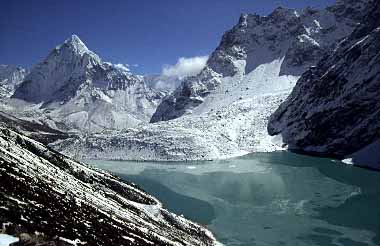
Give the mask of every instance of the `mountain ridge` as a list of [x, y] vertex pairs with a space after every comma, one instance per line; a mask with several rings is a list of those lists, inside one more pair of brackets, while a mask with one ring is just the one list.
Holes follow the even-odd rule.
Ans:
[[[324, 10], [305, 9], [304, 14], [281, 8], [277, 9], [271, 16], [263, 17], [256, 15], [242, 16], [237, 25], [225, 34], [220, 45], [210, 57], [207, 66], [196, 76], [188, 78], [170, 95], [165, 98], [157, 109], [151, 120], [152, 124], [140, 126], [122, 131], [113, 131], [88, 135], [80, 138], [64, 140], [51, 146], [64, 153], [78, 158], [105, 159], [177, 161], [225, 159], [254, 152], [266, 152], [284, 150], [283, 143], [279, 137], [268, 136], [267, 127], [269, 117], [287, 97], [299, 78], [297, 74], [308, 66], [317, 64], [322, 55], [319, 46], [329, 47], [322, 53], [331, 52], [337, 43], [350, 34], [365, 13], [364, 9], [369, 1], [357, 1], [360, 7], [353, 14], [349, 11], [348, 18], [343, 18], [350, 6], [339, 6], [351, 1], [346, 0]], [[287, 61], [292, 61], [309, 54], [309, 47], [317, 51], [306, 64], [296, 62], [290, 70]], [[224, 75], [216, 73], [217, 68], [224, 72]], [[295, 49], [293, 43], [297, 44]]]
[[[100, 131], [107, 129], [122, 129], [135, 126], [141, 123], [148, 122], [163, 94], [153, 89], [147, 87], [142, 77], [133, 74], [124, 66], [102, 61], [98, 55], [88, 49], [78, 36], [72, 35], [62, 44], [54, 48], [42, 62], [34, 66], [15, 92], [8, 103], [9, 107], [18, 107], [20, 101], [25, 102], [34, 110], [36, 115], [44, 115], [55, 122], [64, 124], [69, 128], [87, 132]], [[22, 111], [19, 116], [23, 117]]]
[[[351, 32], [362, 17], [362, 11], [368, 2], [367, 0], [356, 1], [352, 12], [350, 5], [352, 0], [340, 1], [335, 5], [322, 10], [307, 8], [301, 12], [291, 9], [280, 7], [267, 16], [262, 16], [255, 14], [243, 14], [240, 18], [238, 24], [224, 34], [219, 45], [207, 61], [207, 66], [197, 75], [185, 80], [172, 94], [163, 100], [152, 117], [151, 122], [174, 119], [191, 112], [205, 101], [208, 95], [215, 93], [230, 85], [223, 83], [224, 78], [240, 76], [241, 78], [235, 78], [236, 83], [241, 83], [242, 78], [256, 70], [260, 65], [283, 59], [280, 66], [280, 72], [274, 76], [300, 76], [309, 66], [314, 65], [325, 55], [334, 48], [335, 44]], [[283, 85], [289, 89], [295, 84], [296, 78], [290, 80], [291, 85]], [[282, 81], [276, 84], [283, 84], [288, 82]]]
[[[284, 141], [288, 144], [290, 149], [299, 150], [308, 153], [313, 153], [341, 158], [348, 157], [377, 141], [380, 137], [378, 133], [380, 127], [377, 120], [379, 116], [379, 105], [378, 101], [379, 95], [377, 88], [380, 80], [379, 74], [380, 34], [380, 5], [378, 1], [373, 1], [371, 7], [363, 22], [349, 37], [339, 44], [338, 48], [329, 56], [321, 61], [314, 67], [310, 69], [303, 75], [290, 95], [271, 116], [268, 126], [268, 130], [271, 135], [282, 134]], [[379, 169], [379, 160], [366, 161], [363, 155], [364, 161], [358, 164]], [[376, 154], [377, 147], [370, 152], [363, 152], [369, 160], [371, 155]]]

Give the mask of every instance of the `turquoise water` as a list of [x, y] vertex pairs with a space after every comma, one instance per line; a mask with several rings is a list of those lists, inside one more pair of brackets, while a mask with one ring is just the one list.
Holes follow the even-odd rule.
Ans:
[[136, 162], [92, 161], [90, 163], [100, 168], [106, 169], [125, 179], [136, 183], [145, 190], [160, 199], [168, 209], [206, 226], [213, 232], [217, 239], [226, 245], [271, 245], [308, 246], [312, 245], [333, 246], [355, 246], [380, 245], [380, 173], [346, 165], [342, 163], [328, 159], [309, 157], [285, 152], [275, 153], [255, 154], [227, 161], [170, 163]]

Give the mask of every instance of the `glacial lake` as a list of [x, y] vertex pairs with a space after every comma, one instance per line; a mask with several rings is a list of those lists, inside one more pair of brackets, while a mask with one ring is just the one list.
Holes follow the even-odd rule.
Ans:
[[347, 165], [331, 159], [310, 157], [284, 152], [254, 154], [234, 159], [222, 161], [169, 163], [108, 161], [86, 161], [96, 167], [108, 170], [124, 179], [138, 184], [141, 188], [160, 199], [168, 209], [206, 226], [211, 230], [219, 241], [228, 246], [274, 245], [279, 246], [309, 246], [313, 245], [330, 246], [357, 246], [380, 245], [380, 173]]

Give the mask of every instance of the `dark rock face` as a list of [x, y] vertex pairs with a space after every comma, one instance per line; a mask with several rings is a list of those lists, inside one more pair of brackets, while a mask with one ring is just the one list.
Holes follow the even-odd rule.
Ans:
[[124, 182], [108, 173], [74, 161], [54, 151], [35, 141], [6, 128], [0, 127], [0, 223], [7, 234], [14, 235], [20, 237], [20, 242], [14, 245], [73, 245], [68, 241], [86, 242], [86, 245], [178, 245], [214, 245], [216, 242], [211, 233], [202, 227], [164, 209], [158, 200], [139, 189], [136, 185]]
[[[152, 123], [160, 121], [164, 121], [177, 118], [185, 114], [189, 110], [196, 107], [202, 103], [204, 98], [212, 91], [220, 85], [220, 80], [221, 76], [210, 69], [206, 68], [197, 76], [190, 77], [185, 80], [173, 93], [165, 97], [159, 105], [152, 117], [150, 121]], [[208, 83], [204, 83], [205, 80]]]
[[350, 36], [341, 43], [334, 53], [320, 61], [317, 66], [310, 69], [303, 75], [289, 97], [271, 117], [268, 127], [270, 135], [282, 134], [284, 141], [293, 149], [341, 157], [349, 155], [374, 142], [380, 138], [380, 27], [380, 5], [379, 1], [374, 1], [366, 12], [364, 21]]
[[349, 0], [341, 0], [335, 5], [322, 10], [308, 8], [299, 12], [293, 9], [278, 8], [268, 16], [261, 16], [254, 14], [245, 14], [241, 16], [238, 24], [224, 34], [219, 46], [211, 55], [204, 70], [198, 75], [187, 79], [169, 96], [163, 100], [152, 117], [151, 122], [163, 121], [177, 118], [192, 111], [192, 109], [200, 105], [205, 97], [212, 93], [221, 86], [223, 77], [232, 77], [240, 73], [244, 76], [255, 70], [260, 65], [283, 59], [280, 75], [287, 75], [300, 76], [309, 66], [314, 65], [324, 56], [332, 52], [337, 42], [351, 33], [362, 18], [363, 11], [368, 4], [368, 0], [353, 1]]

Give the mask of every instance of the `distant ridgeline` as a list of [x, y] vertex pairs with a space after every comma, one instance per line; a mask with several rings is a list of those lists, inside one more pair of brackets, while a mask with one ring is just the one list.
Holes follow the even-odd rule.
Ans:
[[[23, 78], [23, 82], [18, 85], [11, 98], [22, 100], [30, 104], [38, 104], [33, 110], [38, 118], [41, 114], [56, 124], [57, 128], [71, 128], [87, 132], [101, 131], [105, 129], [122, 129], [135, 126], [146, 121], [147, 123], [164, 94], [146, 86], [142, 76], [133, 75], [127, 67], [119, 64], [115, 65], [107, 62], [103, 62], [98, 55], [88, 49], [78, 36], [74, 35], [62, 44], [53, 49], [44, 61], [34, 66], [30, 72]], [[17, 112], [20, 116], [25, 117], [26, 112]], [[12, 100], [11, 106], [18, 107]], [[32, 109], [24, 109], [30, 112]], [[60, 123], [66, 127], [60, 127]]]

